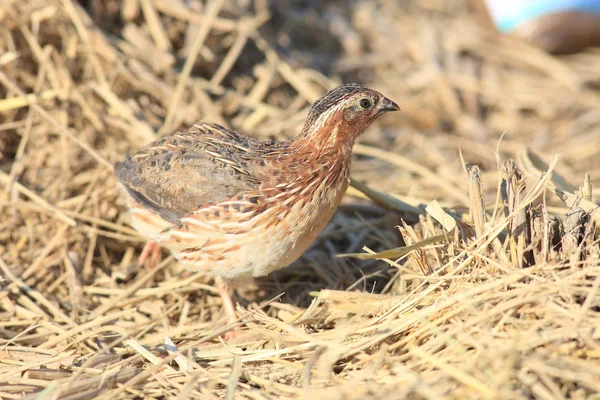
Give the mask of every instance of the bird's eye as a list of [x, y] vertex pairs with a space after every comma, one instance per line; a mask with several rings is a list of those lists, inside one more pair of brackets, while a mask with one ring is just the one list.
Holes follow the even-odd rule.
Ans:
[[365, 110], [371, 108], [373, 104], [371, 99], [367, 98], [362, 98], [359, 102], [360, 107]]

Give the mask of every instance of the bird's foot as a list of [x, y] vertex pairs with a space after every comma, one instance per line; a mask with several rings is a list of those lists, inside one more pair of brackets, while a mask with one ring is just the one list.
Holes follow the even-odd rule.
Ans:
[[139, 258], [138, 262], [138, 266], [141, 267], [148, 261], [147, 268], [150, 270], [154, 268], [158, 262], [160, 257], [160, 253], [161, 253], [159, 244], [153, 241], [148, 241], [145, 245]]
[[236, 327], [229, 331], [224, 333], [222, 338], [226, 341], [230, 341], [238, 338], [242, 336], [244, 332], [241, 328], [240, 326], [236, 326]]
[[232, 288], [229, 282], [221, 278], [217, 278], [216, 283], [223, 305], [223, 307], [226, 313], [227, 323], [229, 325], [235, 324], [234, 327], [223, 335], [224, 340], [228, 341], [239, 337], [244, 333], [238, 321], [238, 316], [236, 312], [232, 297]]

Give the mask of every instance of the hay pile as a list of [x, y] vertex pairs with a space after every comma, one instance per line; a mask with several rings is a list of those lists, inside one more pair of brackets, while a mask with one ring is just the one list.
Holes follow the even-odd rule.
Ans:
[[[0, 397], [5, 398], [198, 398], [322, 398], [326, 399], [443, 398], [589, 398], [600, 391], [600, 259], [594, 202], [600, 169], [600, 83], [598, 50], [558, 60], [526, 45], [479, 29], [461, 2], [340, 1], [324, 2], [217, 0], [209, 2], [175, 0], [11, 0], [0, 3], [0, 345]], [[168, 255], [152, 272], [135, 268], [143, 240], [128, 226], [110, 169], [113, 162], [159, 135], [201, 120], [217, 122], [258, 137], [291, 137], [297, 132], [311, 102], [329, 88], [346, 81], [360, 81], [398, 101], [403, 113], [383, 118], [360, 140], [353, 169], [354, 186], [329, 227], [296, 264], [241, 290], [239, 311], [248, 329], [243, 337], [227, 343], [220, 341], [224, 317], [212, 281], [180, 270]]]

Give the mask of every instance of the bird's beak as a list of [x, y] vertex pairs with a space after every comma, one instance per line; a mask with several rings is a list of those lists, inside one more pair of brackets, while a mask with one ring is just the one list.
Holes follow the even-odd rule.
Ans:
[[396, 103], [385, 97], [383, 97], [377, 106], [379, 113], [381, 113], [393, 111], [400, 111], [400, 108]]

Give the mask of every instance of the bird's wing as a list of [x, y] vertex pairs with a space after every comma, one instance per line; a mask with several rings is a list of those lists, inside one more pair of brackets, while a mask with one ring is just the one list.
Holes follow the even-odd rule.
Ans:
[[179, 132], [159, 140], [147, 146], [134, 155], [115, 165], [116, 176], [136, 202], [157, 213], [167, 221], [177, 224], [183, 216], [210, 205], [230, 199], [241, 193], [258, 188], [259, 182], [248, 168], [247, 153], [253, 139], [243, 136], [217, 125], [198, 124], [185, 131]]

